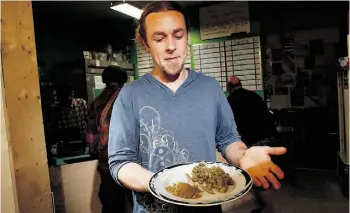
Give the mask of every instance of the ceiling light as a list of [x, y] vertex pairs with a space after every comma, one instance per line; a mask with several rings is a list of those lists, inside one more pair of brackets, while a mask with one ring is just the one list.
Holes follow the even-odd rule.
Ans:
[[122, 4], [112, 5], [110, 8], [117, 11], [133, 17], [137, 19], [140, 19], [142, 12], [143, 11], [127, 3], [120, 3]]

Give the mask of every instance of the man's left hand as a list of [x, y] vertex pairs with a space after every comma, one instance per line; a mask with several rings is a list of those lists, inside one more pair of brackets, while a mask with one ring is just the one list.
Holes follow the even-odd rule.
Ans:
[[270, 183], [276, 189], [280, 189], [280, 184], [278, 179], [283, 179], [284, 175], [283, 171], [275, 164], [271, 161], [270, 155], [282, 155], [286, 153], [286, 148], [282, 147], [255, 146], [246, 150], [239, 162], [240, 167], [246, 171], [252, 176], [254, 184], [259, 187], [263, 186], [266, 190], [270, 187]]

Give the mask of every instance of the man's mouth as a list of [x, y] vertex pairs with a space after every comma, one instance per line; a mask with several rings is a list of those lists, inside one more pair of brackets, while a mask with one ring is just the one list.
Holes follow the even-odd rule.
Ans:
[[170, 62], [176, 62], [178, 58], [181, 58], [178, 56], [176, 57], [171, 57], [165, 58], [165, 61]]

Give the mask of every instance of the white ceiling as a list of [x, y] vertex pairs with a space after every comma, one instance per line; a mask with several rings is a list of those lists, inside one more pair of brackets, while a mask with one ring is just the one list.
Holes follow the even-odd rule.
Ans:
[[[70, 2], [66, 1], [46, 1], [48, 2], [40, 1], [33, 1], [33, 9], [35, 13], [40, 14], [44, 16], [47, 15], [51, 16], [54, 15], [62, 15], [67, 16], [71, 15], [78, 16], [86, 16], [99, 18], [106, 19], [111, 19], [115, 18], [122, 19], [130, 19], [130, 17], [115, 11], [109, 8], [112, 2], [108, 1], [74, 1]], [[199, 5], [203, 4], [203, 1], [178, 1], [178, 3], [184, 7]], [[127, 1], [131, 4], [139, 8], [142, 8], [152, 1]]]

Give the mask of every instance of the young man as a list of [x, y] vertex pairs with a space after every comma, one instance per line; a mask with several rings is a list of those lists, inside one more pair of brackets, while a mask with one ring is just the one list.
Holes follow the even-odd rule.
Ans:
[[286, 152], [285, 148], [255, 147], [248, 149], [241, 140], [236, 128], [232, 112], [219, 83], [214, 79], [184, 68], [184, 64], [187, 56], [188, 27], [187, 22], [183, 9], [174, 2], [157, 1], [148, 5], [144, 10], [141, 16], [139, 29], [137, 29], [138, 37], [153, 58], [154, 66], [152, 73], [146, 74], [141, 79], [123, 87], [113, 109], [109, 136], [110, 142], [108, 150], [110, 171], [118, 183], [134, 191], [134, 212], [138, 213], [145, 212], [220, 212], [222, 207], [196, 208], [184, 207], [161, 203], [153, 198], [148, 192], [148, 184], [151, 177], [156, 171], [175, 164], [200, 161], [216, 161], [216, 148], [220, 151], [227, 161], [246, 169], [253, 177], [255, 184], [269, 188], [269, 180], [275, 188], [280, 188], [279, 182], [273, 173], [282, 179], [283, 173], [270, 159], [269, 154], [282, 154]]
[[[113, 104], [117, 97], [121, 88], [126, 82], [128, 78], [126, 71], [116, 66], [109, 66], [102, 72], [102, 81], [106, 84], [106, 88], [95, 99], [89, 106], [88, 115], [87, 141], [89, 148], [89, 152], [91, 156], [97, 158], [99, 163], [98, 165], [98, 169], [100, 173], [101, 181], [99, 193], [99, 197], [102, 205], [102, 213], [111, 213], [116, 212], [116, 209], [122, 213], [126, 207], [125, 197], [128, 196], [130, 202], [132, 203], [132, 196], [130, 190], [123, 188], [116, 184], [110, 173], [108, 166], [108, 136], [109, 126], [112, 109]], [[123, 123], [123, 120], [118, 122]]]

